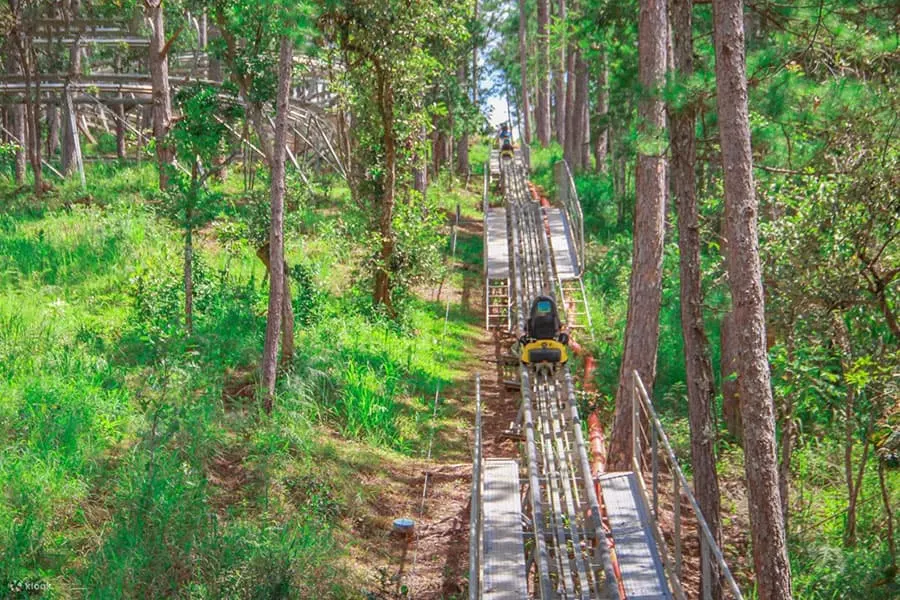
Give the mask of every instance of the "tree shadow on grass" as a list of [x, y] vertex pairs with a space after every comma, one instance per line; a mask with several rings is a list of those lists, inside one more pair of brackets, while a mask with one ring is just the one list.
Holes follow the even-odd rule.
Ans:
[[16, 273], [23, 278], [35, 277], [44, 284], [71, 287], [101, 274], [122, 259], [124, 236], [118, 235], [91, 237], [87, 232], [77, 240], [75, 244], [66, 245], [45, 235], [42, 229], [35, 233], [18, 231], [8, 236], [4, 235], [0, 236], [0, 261], [6, 263], [8, 272]]

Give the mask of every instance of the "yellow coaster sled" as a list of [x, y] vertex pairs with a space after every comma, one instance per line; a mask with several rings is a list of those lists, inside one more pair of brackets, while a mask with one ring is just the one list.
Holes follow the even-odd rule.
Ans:
[[522, 362], [528, 365], [551, 364], [556, 364], [561, 365], [566, 363], [568, 358], [566, 345], [554, 339], [542, 339], [532, 341], [523, 345], [520, 358]]
[[562, 330], [554, 300], [548, 296], [539, 296], [533, 301], [529, 318], [526, 324], [526, 333], [520, 339], [520, 360], [527, 365], [561, 365], [566, 363], [568, 358], [567, 347], [568, 335]]

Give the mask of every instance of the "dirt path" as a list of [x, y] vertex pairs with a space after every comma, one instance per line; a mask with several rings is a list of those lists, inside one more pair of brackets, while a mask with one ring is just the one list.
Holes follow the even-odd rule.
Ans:
[[[410, 598], [417, 600], [460, 599], [466, 597], [468, 574], [468, 537], [472, 467], [471, 462], [474, 425], [475, 373], [481, 373], [484, 457], [511, 457], [519, 455], [515, 442], [502, 434], [516, 418], [518, 407], [515, 391], [505, 390], [497, 361], [499, 350], [505, 342], [497, 339], [494, 334], [480, 327], [472, 342], [472, 349], [460, 369], [466, 374], [441, 392], [440, 410], [464, 424], [459, 427], [446, 427], [436, 431], [432, 460], [387, 460], [377, 469], [361, 478], [362, 487], [368, 491], [365, 513], [352, 524], [351, 529], [356, 538], [351, 558], [368, 581], [368, 597], [381, 599]], [[461, 284], [459, 280], [442, 282], [440, 299], [443, 304], [449, 298], [453, 306], [467, 317], [483, 323], [483, 281], [480, 265], [464, 263], [462, 255], [454, 270], [463, 274]], [[416, 535], [407, 542], [390, 532], [393, 518], [408, 516], [416, 521]], [[460, 223], [460, 236], [482, 239], [482, 220], [474, 219]], [[433, 290], [428, 299], [435, 299], [437, 290]], [[409, 590], [404, 597], [402, 585]]]

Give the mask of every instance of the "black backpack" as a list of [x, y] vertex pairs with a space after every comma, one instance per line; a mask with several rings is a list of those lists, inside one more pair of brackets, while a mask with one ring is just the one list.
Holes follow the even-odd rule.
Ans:
[[547, 296], [538, 296], [533, 302], [531, 309], [530, 316], [527, 322], [526, 332], [528, 337], [534, 339], [554, 339], [558, 336], [561, 326], [558, 314], [554, 300]]

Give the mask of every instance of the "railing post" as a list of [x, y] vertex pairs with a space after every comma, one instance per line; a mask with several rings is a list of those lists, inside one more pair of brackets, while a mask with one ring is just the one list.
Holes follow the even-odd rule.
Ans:
[[658, 484], [659, 472], [658, 449], [658, 434], [655, 428], [651, 427], [651, 449], [652, 455], [651, 459], [652, 469], [652, 496], [654, 519], [659, 520], [658, 503]]
[[682, 576], [682, 552], [681, 529], [680, 481], [676, 472], [673, 476], [673, 494], [674, 524], [675, 563], [676, 577], [680, 580]]
[[477, 600], [480, 595], [481, 539], [480, 509], [481, 499], [481, 413], [480, 390], [480, 375], [476, 373], [476, 403], [475, 426], [475, 444], [472, 477], [472, 485], [470, 514], [469, 543], [470, 566], [469, 571], [469, 600]]
[[709, 548], [708, 542], [706, 540], [703, 535], [700, 535], [701, 549], [701, 563], [702, 571], [701, 584], [703, 600], [712, 600], [712, 587]]
[[632, 462], [638, 475], [641, 471], [640, 464], [640, 456], [639, 421], [639, 397], [637, 383], [638, 374], [636, 370], [633, 372], [632, 391]]

